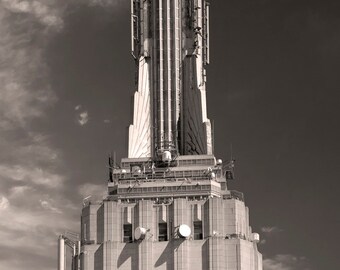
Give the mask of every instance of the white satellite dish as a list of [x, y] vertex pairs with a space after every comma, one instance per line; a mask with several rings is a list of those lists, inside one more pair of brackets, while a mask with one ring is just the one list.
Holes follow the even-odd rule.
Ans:
[[260, 235], [257, 233], [252, 233], [251, 238], [252, 241], [257, 243], [260, 242]]
[[147, 229], [146, 229], [142, 227], [137, 227], [135, 230], [135, 239], [138, 240], [142, 240], [144, 239], [147, 232]]
[[171, 162], [172, 158], [171, 153], [170, 151], [164, 151], [162, 155], [162, 161], [165, 162]]
[[178, 234], [179, 232], [180, 237], [185, 238], [189, 237], [191, 233], [191, 230], [189, 226], [185, 224], [184, 224], [180, 225], [180, 226], [178, 230]]

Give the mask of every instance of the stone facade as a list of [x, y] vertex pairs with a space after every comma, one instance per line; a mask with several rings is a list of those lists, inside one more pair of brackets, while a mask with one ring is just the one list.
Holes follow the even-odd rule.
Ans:
[[[215, 270], [219, 269], [238, 270], [262, 270], [262, 256], [257, 250], [257, 243], [249, 225], [248, 209], [243, 202], [237, 198], [228, 197], [228, 199], [218, 198], [210, 198], [198, 201], [181, 198], [175, 199], [169, 204], [159, 204], [149, 200], [142, 200], [135, 203], [125, 203], [107, 200], [99, 204], [90, 204], [84, 207], [82, 215], [82, 243], [90, 243], [82, 246], [83, 251], [81, 255], [81, 269], [111, 270], [118, 269], [140, 269], [189, 270], [208, 269]], [[178, 235], [178, 227], [183, 224], [187, 224], [191, 229], [191, 234], [187, 239]], [[134, 240], [134, 229], [138, 227], [142, 227], [148, 230], [144, 240]], [[131, 243], [124, 243], [124, 224], [131, 224], [132, 239]], [[161, 235], [159, 225], [165, 223], [167, 230], [166, 239]], [[201, 225], [201, 231], [194, 228], [196, 224]]]

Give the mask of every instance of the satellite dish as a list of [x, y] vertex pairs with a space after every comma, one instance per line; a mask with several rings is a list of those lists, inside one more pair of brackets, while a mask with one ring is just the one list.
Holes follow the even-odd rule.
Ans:
[[171, 162], [172, 158], [171, 153], [170, 151], [164, 151], [162, 155], [162, 161], [165, 162]]
[[189, 226], [185, 224], [184, 224], [180, 225], [180, 226], [178, 230], [178, 234], [179, 232], [180, 237], [185, 238], [189, 237], [191, 233], [191, 230]]
[[257, 233], [252, 233], [251, 238], [252, 241], [257, 243], [260, 242], [260, 235]]
[[135, 230], [135, 239], [138, 240], [143, 240], [145, 238], [147, 231], [148, 230], [142, 227], [137, 227]]

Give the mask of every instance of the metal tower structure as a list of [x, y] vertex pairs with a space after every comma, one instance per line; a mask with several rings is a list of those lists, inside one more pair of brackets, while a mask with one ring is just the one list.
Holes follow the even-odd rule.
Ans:
[[59, 234], [58, 243], [58, 270], [65, 270], [67, 265], [66, 262], [66, 246], [67, 248], [68, 246], [71, 251], [71, 259], [72, 257], [71, 265], [71, 269], [74, 270], [78, 270], [80, 269], [80, 265], [79, 261], [80, 257], [81, 243], [79, 239], [79, 234], [68, 231], [67, 230], [64, 234], [60, 235]]
[[131, 28], [132, 54], [136, 63], [137, 75], [133, 122], [129, 130], [129, 158], [151, 157], [159, 161], [166, 159], [174, 159], [177, 155], [212, 154], [211, 124], [207, 117], [206, 100], [206, 72], [205, 67], [209, 62], [209, 3], [205, 0], [186, 1], [180, 0], [145, 1], [131, 0]]

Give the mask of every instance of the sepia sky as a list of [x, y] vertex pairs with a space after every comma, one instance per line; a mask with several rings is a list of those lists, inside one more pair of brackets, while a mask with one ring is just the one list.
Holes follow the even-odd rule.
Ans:
[[[250, 210], [250, 221], [254, 231], [259, 232], [262, 240], [258, 247], [264, 256], [264, 270], [340, 270], [339, 251], [340, 229], [340, 168], [339, 164], [340, 144], [339, 118], [340, 114], [340, 1], [333, 0], [211, 0], [211, 63], [207, 70], [208, 76], [207, 96], [209, 117], [214, 123], [215, 156], [227, 160], [231, 155], [231, 144], [236, 162], [236, 180], [229, 183], [229, 188], [243, 191]], [[66, 230], [79, 231], [82, 198], [94, 193], [99, 198], [103, 195], [108, 177], [107, 156], [112, 151], [116, 151], [118, 157], [125, 157], [127, 152], [127, 128], [131, 120], [131, 104], [134, 87], [134, 63], [130, 54], [130, 29], [129, 0], [0, 0], [0, 269], [23, 270], [51, 270], [57, 268], [57, 235]]]

